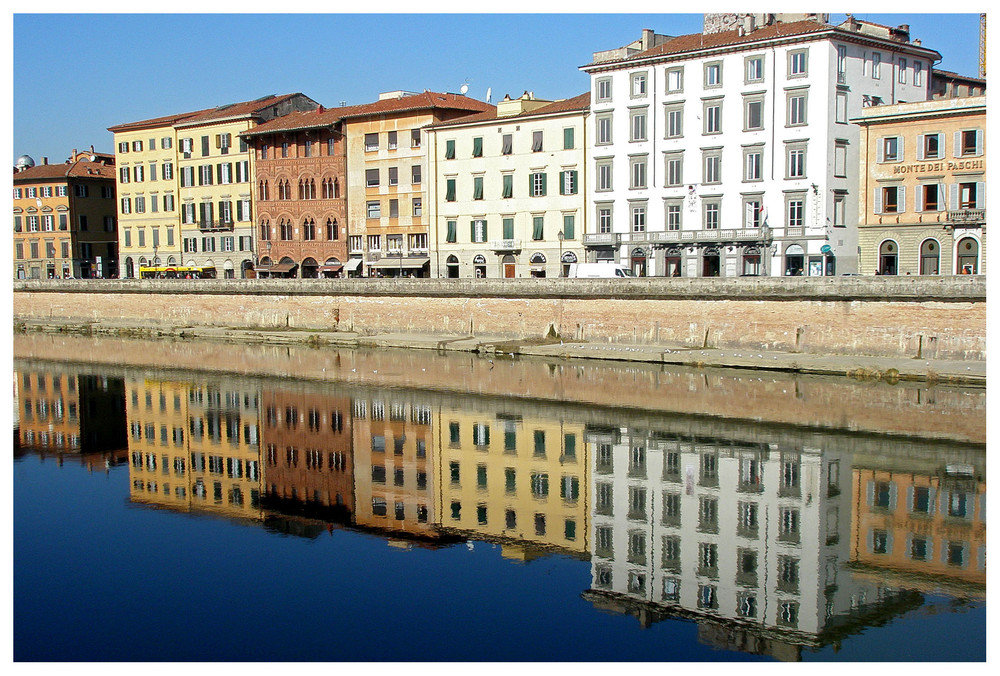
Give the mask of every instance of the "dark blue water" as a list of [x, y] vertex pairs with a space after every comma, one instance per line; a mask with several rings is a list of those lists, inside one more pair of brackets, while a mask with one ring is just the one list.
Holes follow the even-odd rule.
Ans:
[[[977, 532], [985, 545], [985, 524], [967, 506], [985, 503], [985, 480], [943, 478], [920, 466], [941, 494], [970, 496], [942, 501], [951, 529], [964, 528], [968, 540], [944, 569], [940, 545], [924, 573], [916, 563], [891, 563], [891, 547], [879, 538], [880, 473], [833, 436], [823, 449], [790, 451], [780, 444], [760, 452], [764, 489], [781, 473], [782, 490], [771, 502], [761, 490], [762, 529], [754, 540], [728, 536], [730, 500], [745, 499], [729, 473], [752, 447], [739, 440], [669, 437], [665, 428], [656, 435], [623, 419], [620, 429], [580, 423], [581, 438], [561, 450], [561, 467], [582, 473], [582, 503], [568, 492], [561, 503], [578, 523], [574, 545], [549, 546], [564, 531], [549, 512], [548, 532], [516, 538], [495, 538], [483, 511], [482, 525], [449, 526], [449, 505], [460, 493], [446, 494], [448, 466], [457, 461], [482, 464], [498, 447], [432, 446], [429, 450], [433, 499], [430, 523], [418, 525], [447, 535], [434, 541], [371, 525], [371, 467], [381, 457], [367, 450], [369, 431], [358, 402], [403, 396], [398, 392], [328, 391], [301, 395], [280, 381], [239, 385], [263, 402], [301, 400], [302, 406], [340, 406], [354, 413], [351, 455], [357, 504], [348, 518], [295, 504], [307, 492], [302, 482], [292, 501], [267, 501], [269, 476], [278, 476], [283, 454], [270, 467], [262, 450], [261, 508], [214, 512], [193, 500], [181, 511], [136, 486], [143, 462], [127, 456], [139, 443], [82, 453], [21, 446], [13, 462], [13, 644], [17, 661], [547, 661], [960, 661], [985, 659], [985, 572], [977, 558]], [[695, 472], [684, 499], [701, 500], [698, 526], [670, 528], [659, 499], [675, 487], [666, 469], [671, 448], [679, 449], [682, 470]], [[661, 595], [661, 544], [675, 533], [684, 559], [674, 570], [685, 594], [671, 602]], [[151, 378], [141, 374], [124, 379], [124, 410], [104, 417], [112, 425], [131, 424], [146, 415], [130, 396], [151, 387]], [[733, 581], [733, 567], [756, 542], [762, 579], [781, 575], [783, 583]], [[838, 490], [799, 496], [811, 468], [838, 468]], [[787, 505], [801, 505], [793, 540], [772, 533], [762, 519], [784, 520]], [[431, 428], [464, 417], [453, 401], [432, 402]], [[576, 409], [556, 420], [551, 410], [526, 427], [574, 429]], [[731, 595], [755, 593], [756, 618], [736, 618]], [[600, 483], [616, 483], [613, 515], [601, 508]], [[619, 508], [639, 485], [647, 516]], [[511, 411], [508, 402], [489, 443], [502, 445]], [[886, 499], [905, 501], [903, 484], [885, 485]], [[807, 607], [824, 594], [831, 606], [812, 618]], [[259, 415], [261, 446], [274, 437], [263, 412]], [[602, 550], [600, 528], [614, 534], [614, 555]], [[554, 475], [547, 496], [533, 495], [536, 505], [561, 495]], [[713, 527], [705, 496], [723, 506]], [[707, 447], [717, 449], [719, 473], [705, 460]], [[509, 558], [522, 543], [532, 553], [526, 561]], [[871, 510], [861, 505], [866, 486], [874, 481]], [[910, 537], [895, 533], [892, 547], [912, 547]], [[794, 601], [790, 623], [776, 607]], [[21, 421], [20, 443], [37, 419]], [[208, 376], [190, 388], [217, 386]], [[830, 524], [833, 508], [850, 510]], [[50, 367], [38, 366], [33, 373], [51, 376]], [[463, 481], [477, 476], [461, 465]], [[483, 415], [481, 403], [467, 415]], [[817, 486], [835, 481], [824, 474]]]

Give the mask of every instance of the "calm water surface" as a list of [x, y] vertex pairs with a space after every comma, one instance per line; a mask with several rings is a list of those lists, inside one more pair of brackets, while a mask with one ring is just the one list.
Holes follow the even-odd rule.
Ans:
[[[702, 416], [526, 397], [511, 383], [508, 397], [352, 382], [309, 382], [283, 377], [16, 358], [14, 454], [14, 656], [15, 660], [382, 661], [394, 660], [479, 661], [984, 660], [985, 656], [985, 447], [968, 441], [894, 436], [726, 419], [713, 409]], [[961, 420], [985, 415], [982, 392], [925, 387], [919, 392], [857, 384], [859, 400], [947, 402]], [[781, 388], [818, 397], [823, 383], [786, 381]], [[597, 367], [588, 364], [586, 378], [618, 380]], [[708, 382], [704, 374], [678, 374], [679, 381]]]

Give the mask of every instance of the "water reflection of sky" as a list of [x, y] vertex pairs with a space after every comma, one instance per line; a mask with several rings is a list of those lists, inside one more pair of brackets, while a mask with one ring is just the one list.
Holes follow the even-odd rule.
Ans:
[[[83, 378], [71, 368], [20, 364], [18, 459], [14, 464], [14, 646], [18, 660], [670, 660], [964, 660], [985, 658], [985, 456], [981, 447], [729, 424], [430, 392], [216, 376], [169, 378], [145, 372]], [[64, 443], [77, 433], [78, 445], [60, 450], [52, 447], [59, 424]]]

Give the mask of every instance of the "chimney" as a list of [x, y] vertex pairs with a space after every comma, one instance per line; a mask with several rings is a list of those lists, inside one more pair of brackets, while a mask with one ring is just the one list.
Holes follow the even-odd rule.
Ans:
[[90, 152], [93, 153], [95, 152], [95, 149], [93, 145], [90, 145]]
[[42, 165], [48, 165], [48, 158], [46, 157], [42, 157]]
[[319, 105], [317, 109], [317, 112], [321, 114], [324, 112], [324, 107], [321, 105]]
[[71, 157], [74, 158], [77, 156], [77, 150], [75, 147], [72, 151]]
[[651, 29], [643, 29], [642, 32], [641, 45], [641, 49], [644, 51], [649, 49], [653, 46], [654, 36], [654, 31]]

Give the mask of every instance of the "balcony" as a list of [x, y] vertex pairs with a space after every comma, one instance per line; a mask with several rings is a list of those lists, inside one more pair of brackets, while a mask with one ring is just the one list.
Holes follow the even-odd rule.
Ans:
[[198, 226], [200, 231], [205, 232], [233, 231], [234, 227], [234, 223], [232, 220], [218, 219], [219, 220], [203, 221], [199, 221]]
[[645, 233], [648, 241], [652, 243], [670, 244], [683, 243], [715, 243], [760, 242], [770, 240], [771, 236], [770, 228], [765, 227], [761, 228], [680, 230]]
[[583, 239], [583, 243], [585, 247], [596, 247], [617, 246], [620, 242], [620, 235], [613, 233], [595, 233], [591, 234], [584, 234]]
[[962, 210], [947, 211], [947, 217], [948, 221], [953, 224], [970, 225], [980, 225], [985, 224], [986, 217], [985, 214], [985, 209], [964, 209]]
[[519, 252], [522, 248], [521, 241], [516, 239], [503, 239], [499, 240], [494, 240], [490, 242], [490, 247], [493, 251], [502, 252]]

